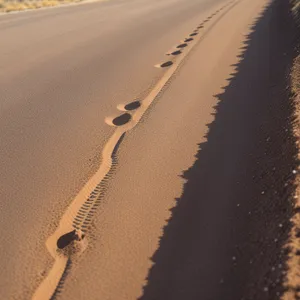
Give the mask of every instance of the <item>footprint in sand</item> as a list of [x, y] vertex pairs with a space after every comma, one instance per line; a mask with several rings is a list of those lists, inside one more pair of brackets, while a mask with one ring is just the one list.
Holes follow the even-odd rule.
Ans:
[[172, 51], [165, 54], [167, 55], [171, 55], [175, 56], [180, 54], [183, 53], [179, 50], [174, 50], [176, 51]]
[[73, 241], [77, 240], [78, 241], [82, 239], [83, 237], [82, 235], [75, 230], [72, 231], [61, 236], [57, 241], [57, 246], [59, 249], [63, 249], [73, 242]]
[[183, 44], [179, 44], [176, 48], [180, 48], [178, 49], [183, 48], [184, 48], [188, 46], [188, 44], [186, 43], [181, 43]]
[[141, 106], [141, 102], [137, 100], [138, 101], [134, 101], [127, 104], [119, 104], [117, 107], [118, 110], [123, 111], [132, 111], [137, 109]]
[[109, 117], [105, 119], [105, 121], [108, 125], [115, 126], [120, 126], [124, 125], [130, 121], [132, 117], [130, 113], [125, 113], [115, 117]]
[[173, 63], [172, 61], [166, 61], [168, 62], [163, 62], [165, 63], [155, 65], [155, 67], [159, 68], [163, 68], [168, 67], [174, 64]]

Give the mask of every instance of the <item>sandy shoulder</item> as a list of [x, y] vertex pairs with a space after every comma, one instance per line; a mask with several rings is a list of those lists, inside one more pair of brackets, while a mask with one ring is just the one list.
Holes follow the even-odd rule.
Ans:
[[163, 228], [170, 217], [170, 209], [175, 206], [177, 198], [181, 196], [185, 181], [181, 176], [183, 172], [193, 165], [198, 144], [206, 141], [205, 136], [208, 130], [206, 125], [213, 121], [214, 106], [219, 101], [213, 96], [222, 92], [222, 88], [228, 84], [226, 80], [234, 69], [232, 65], [238, 62], [237, 56], [241, 51], [245, 35], [250, 32], [250, 26], [268, 1], [246, 1], [239, 2], [216, 24], [208, 30], [206, 35], [177, 74], [167, 89], [135, 129], [127, 134], [118, 154], [118, 164], [116, 173], [110, 182], [107, 194], [95, 218], [94, 226], [86, 252], [74, 261], [70, 274], [66, 281], [62, 299], [123, 299], [136, 299], [142, 295], [148, 272], [152, 264], [150, 259], [158, 247]]

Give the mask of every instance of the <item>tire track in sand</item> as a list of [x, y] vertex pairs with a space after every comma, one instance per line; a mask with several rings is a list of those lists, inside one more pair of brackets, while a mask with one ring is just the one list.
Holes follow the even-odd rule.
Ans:
[[[97, 172], [93, 175], [74, 199], [67, 209], [62, 217], [56, 230], [46, 241], [46, 246], [54, 261], [52, 268], [46, 277], [38, 287], [33, 296], [33, 300], [44, 300], [52, 299], [61, 288], [69, 266], [72, 254], [81, 253], [88, 246], [85, 237], [91, 223], [93, 216], [105, 194], [107, 187], [107, 183], [116, 167], [116, 155], [119, 147], [127, 132], [137, 125], [147, 110], [168, 85], [175, 73], [184, 62], [190, 52], [209, 31], [231, 8], [237, 4], [239, 0], [232, 0], [218, 9], [210, 18], [208, 23], [208, 18], [200, 24], [184, 39], [185, 43], [175, 47], [175, 48], [166, 54], [172, 56], [172, 59], [160, 64], [155, 66], [166, 68], [166, 71], [154, 88], [150, 92], [142, 101], [135, 101], [126, 105], [119, 105], [118, 108], [124, 112], [121, 115], [109, 118], [104, 121], [110, 125], [116, 127], [115, 131], [104, 146], [102, 153], [102, 161]], [[205, 32], [204, 30], [207, 24], [210, 24]], [[212, 17], [219, 14], [218, 18]]]

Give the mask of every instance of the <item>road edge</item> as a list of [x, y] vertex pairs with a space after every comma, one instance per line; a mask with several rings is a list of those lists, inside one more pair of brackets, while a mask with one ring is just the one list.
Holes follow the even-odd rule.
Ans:
[[[294, 183], [296, 187], [296, 191], [294, 197], [294, 207], [295, 213], [291, 220], [292, 226], [289, 235], [289, 240], [286, 246], [290, 251], [289, 257], [287, 263], [288, 268], [284, 284], [285, 290], [281, 300], [291, 300], [298, 299], [300, 296], [299, 281], [300, 283], [300, 239], [299, 241], [300, 233], [300, 176], [298, 168]], [[294, 103], [294, 111], [293, 132], [298, 152], [298, 165], [300, 160], [300, 56], [299, 52], [300, 46], [299, 36], [295, 35], [295, 51], [297, 54], [295, 59], [294, 59], [290, 76], [292, 99]], [[294, 18], [296, 29], [300, 29], [300, 0], [290, 0], [291, 8], [291, 13]]]

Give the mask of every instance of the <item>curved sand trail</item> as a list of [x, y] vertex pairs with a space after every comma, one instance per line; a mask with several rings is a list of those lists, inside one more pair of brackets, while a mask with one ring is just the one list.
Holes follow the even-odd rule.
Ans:
[[[291, 168], [285, 161], [291, 154], [279, 147], [287, 122], [286, 114], [288, 109], [279, 93], [270, 94], [274, 89], [273, 82], [281, 82], [285, 91], [282, 67], [269, 62], [281, 61], [283, 50], [278, 48], [278, 29], [282, 24], [277, 16], [284, 1], [244, 1], [239, 2], [201, 41], [172, 79], [171, 83], [159, 96], [140, 122], [125, 138], [118, 152], [118, 163], [117, 170], [109, 182], [105, 198], [94, 218], [89, 238], [90, 244], [85, 254], [72, 259], [72, 267], [63, 287], [60, 299], [173, 299], [276, 299], [282, 287], [282, 274], [279, 266], [284, 260], [281, 252], [289, 217], [283, 209], [288, 202], [282, 182], [287, 178], [270, 170], [270, 165], [290, 176]], [[276, 185], [277, 196], [272, 193], [272, 183]], [[270, 111], [270, 100], [274, 105]]]
[[[182, 64], [187, 56], [210, 28], [222, 18], [238, 1], [231, 1], [221, 7], [202, 22], [197, 27], [189, 36], [193, 36], [193, 40], [189, 39], [187, 42], [194, 42], [190, 44], [180, 44], [175, 48], [185, 48], [186, 50], [180, 55], [176, 55], [173, 59], [156, 66], [161, 67], [170, 67], [150, 93], [141, 102], [140, 107], [132, 114], [132, 118], [120, 123], [113, 134], [105, 145], [102, 152], [102, 162], [98, 170], [85, 185], [72, 202], [62, 217], [56, 230], [48, 239], [46, 243], [49, 252], [55, 260], [52, 269], [33, 295], [33, 300], [50, 299], [58, 286], [63, 275], [70, 257], [74, 251], [82, 251], [86, 246], [84, 236], [87, 232], [93, 215], [98, 204], [104, 195], [107, 180], [108, 180], [113, 169], [115, 156], [119, 146], [126, 133], [137, 125], [144, 114], [156, 98], [167, 85], [177, 70]], [[80, 242], [76, 242], [76, 247], [67, 251], [63, 251], [57, 247], [57, 241], [75, 230], [84, 238]], [[75, 238], [70, 240], [65, 244], [66, 248], [74, 247]], [[107, 121], [108, 124], [115, 125], [114, 120], [120, 117], [116, 117]], [[209, 22], [205, 27], [202, 24]]]

